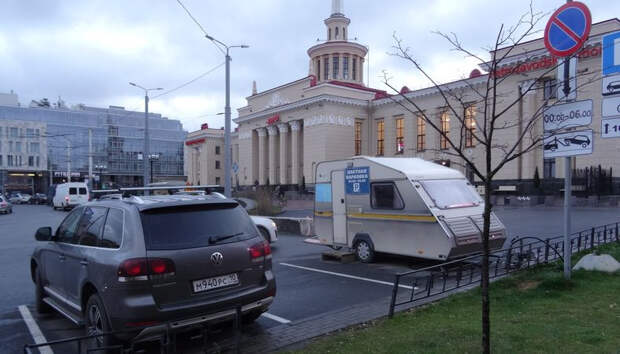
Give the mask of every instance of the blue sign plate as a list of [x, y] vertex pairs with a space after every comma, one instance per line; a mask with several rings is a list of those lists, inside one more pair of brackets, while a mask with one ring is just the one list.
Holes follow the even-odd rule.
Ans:
[[353, 195], [369, 194], [370, 189], [369, 186], [369, 167], [354, 167], [352, 168], [347, 168], [345, 172], [345, 176], [346, 194], [355, 194]]

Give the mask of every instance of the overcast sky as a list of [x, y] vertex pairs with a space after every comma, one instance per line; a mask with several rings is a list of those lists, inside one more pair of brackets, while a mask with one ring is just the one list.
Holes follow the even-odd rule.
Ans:
[[[127, 83], [133, 81], [144, 86], [172, 89], [222, 64], [224, 58], [175, 0], [3, 0], [0, 22], [0, 92], [16, 91], [23, 106], [44, 96], [54, 102], [59, 95], [69, 105], [80, 103], [95, 106], [121, 105], [128, 109], [143, 110], [142, 92]], [[467, 47], [481, 54], [492, 43], [501, 23], [514, 24], [529, 5], [529, 1], [457, 0], [344, 0], [344, 13], [351, 19], [349, 38], [357, 37], [361, 43], [370, 46], [370, 86], [387, 90], [381, 82], [380, 74], [385, 69], [393, 76], [395, 85], [416, 89], [426, 85], [407, 62], [389, 55], [393, 32], [400, 36], [426, 68], [443, 83], [465, 77], [477, 64], [450, 50], [449, 46], [430, 31], [456, 32]], [[331, 0], [226, 0], [181, 0], [209, 34], [228, 44], [249, 44], [250, 49], [233, 49], [231, 90], [233, 117], [237, 116], [236, 109], [245, 105], [254, 79], [261, 91], [304, 77], [308, 74], [307, 49], [319, 39], [325, 39], [324, 19], [330, 15]], [[224, 109], [224, 66], [185, 87], [151, 101], [151, 111], [181, 120], [186, 130], [196, 130], [204, 121], [215, 127], [223, 126], [223, 117], [214, 115]], [[620, 1], [586, 0], [595, 22], [619, 16]], [[534, 2], [535, 10], [550, 13], [565, 2], [558, 0], [538, 0]]]

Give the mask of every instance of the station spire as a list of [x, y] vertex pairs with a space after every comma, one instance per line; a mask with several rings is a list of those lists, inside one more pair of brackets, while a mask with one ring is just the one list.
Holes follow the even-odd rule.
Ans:
[[335, 15], [343, 15], [343, 0], [332, 0], [332, 13], [331, 11], [332, 16]]

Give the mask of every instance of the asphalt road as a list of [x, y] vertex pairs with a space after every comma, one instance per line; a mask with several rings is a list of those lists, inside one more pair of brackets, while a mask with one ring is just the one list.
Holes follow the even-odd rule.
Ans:
[[[281, 234], [278, 242], [273, 245], [273, 263], [277, 281], [278, 292], [275, 301], [266, 316], [262, 317], [253, 325], [243, 330], [253, 335], [259, 335], [271, 327], [298, 323], [310, 317], [319, 316], [324, 313], [354, 305], [366, 303], [389, 296], [394, 273], [420, 267], [427, 264], [410, 258], [382, 256], [376, 263], [368, 265], [359, 263], [345, 264], [321, 260], [321, 254], [327, 248], [303, 243], [303, 237]], [[34, 289], [29, 272], [29, 258], [36, 244], [34, 234], [37, 228], [43, 226], [57, 227], [66, 213], [43, 206], [17, 205], [12, 215], [0, 215], [0, 237], [4, 242], [0, 243], [0, 295], [0, 353], [22, 352], [23, 343], [33, 343], [32, 338], [17, 308], [20, 304], [28, 306], [47, 341], [64, 337], [81, 335], [82, 331], [58, 315], [38, 316], [33, 309]], [[562, 208], [535, 207], [530, 209], [518, 208], [501, 208], [496, 211], [501, 220], [506, 224], [510, 236], [529, 236], [550, 237], [560, 235], [562, 231]], [[620, 221], [620, 213], [618, 208], [580, 208], [575, 210], [573, 217], [573, 230], [576, 231], [607, 223]], [[68, 347], [54, 352], [72, 352]]]

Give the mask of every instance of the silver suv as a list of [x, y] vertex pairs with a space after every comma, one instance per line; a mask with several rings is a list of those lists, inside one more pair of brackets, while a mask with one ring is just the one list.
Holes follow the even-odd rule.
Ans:
[[31, 260], [31, 275], [36, 287], [36, 307], [39, 312], [48, 312], [53, 308], [77, 324], [84, 326], [88, 335], [120, 331], [116, 336], [100, 336], [97, 344], [101, 346], [113, 345], [118, 340], [149, 340], [159, 336], [166, 326], [176, 330], [219, 321], [231, 320], [240, 306], [245, 322], [253, 321], [266, 311], [274, 299], [276, 288], [271, 262], [271, 249], [245, 211], [236, 201], [215, 196], [183, 196], [132, 197], [118, 200], [106, 200], [88, 203], [78, 207], [68, 214], [55, 232], [49, 227], [40, 228], [34, 237], [44, 243], [34, 251]]

